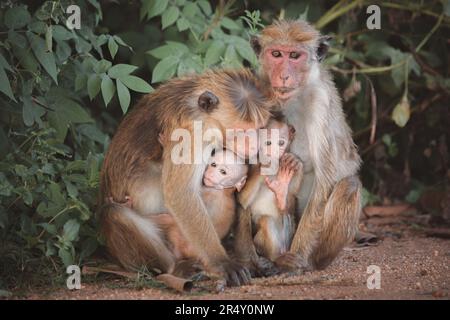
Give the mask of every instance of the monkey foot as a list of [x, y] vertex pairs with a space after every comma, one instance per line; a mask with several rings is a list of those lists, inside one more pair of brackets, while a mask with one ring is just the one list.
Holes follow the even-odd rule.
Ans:
[[262, 277], [267, 277], [274, 276], [280, 274], [280, 271], [274, 263], [268, 259], [263, 257], [259, 257], [256, 259], [258, 260], [253, 262], [254, 268], [252, 268], [255, 274], [255, 276]]
[[295, 275], [302, 274], [306, 271], [310, 270], [308, 263], [298, 254], [288, 252], [281, 255], [275, 261], [275, 265], [284, 273], [289, 273]]
[[177, 262], [172, 273], [174, 275], [179, 277], [188, 279], [196, 276], [202, 273], [203, 269], [201, 265], [197, 260], [191, 259], [184, 259]]

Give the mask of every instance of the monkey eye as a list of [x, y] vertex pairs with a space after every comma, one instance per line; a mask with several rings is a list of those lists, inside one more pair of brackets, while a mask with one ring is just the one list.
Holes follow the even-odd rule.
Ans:
[[216, 163], [214, 162], [212, 162], [211, 165], [212, 167], [216, 167]]
[[226, 171], [223, 169], [221, 169], [220, 172], [222, 175], [226, 175]]
[[271, 52], [272, 56], [276, 58], [281, 57], [281, 52], [277, 50], [275, 50]]
[[289, 58], [290, 57], [292, 59], [298, 59], [301, 55], [301, 53], [299, 52], [297, 52], [293, 51], [295, 52], [290, 52]]
[[285, 143], [285, 141], [284, 140], [280, 140], [279, 142], [279, 146], [283, 146]]
[[272, 145], [271, 144], [271, 141], [266, 141], [265, 145], [266, 144], [268, 146]]

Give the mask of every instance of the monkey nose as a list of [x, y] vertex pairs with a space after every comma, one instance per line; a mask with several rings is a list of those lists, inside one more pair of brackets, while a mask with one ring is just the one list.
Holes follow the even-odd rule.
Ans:
[[286, 76], [280, 75], [281, 80], [285, 81], [288, 80], [289, 76], [290, 75], [284, 75]]

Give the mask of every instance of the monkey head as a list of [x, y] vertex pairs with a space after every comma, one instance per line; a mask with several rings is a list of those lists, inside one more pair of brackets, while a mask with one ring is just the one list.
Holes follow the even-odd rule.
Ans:
[[217, 123], [217, 127], [221, 128], [222, 137], [225, 137], [224, 142], [224, 147], [232, 151], [242, 158], [250, 158], [257, 155], [258, 149], [257, 141], [252, 141], [249, 139], [237, 139], [239, 134], [243, 133], [245, 136], [252, 135], [257, 136], [257, 129], [264, 127], [269, 119], [273, 103], [265, 94], [263, 87], [252, 72], [246, 69], [237, 71], [227, 70], [220, 72], [210, 71], [205, 74], [198, 93], [198, 98], [197, 105], [204, 115]]
[[248, 166], [244, 164], [244, 160], [239, 158], [231, 151], [224, 149], [215, 152], [212, 156], [203, 176], [203, 182], [206, 187], [222, 190], [222, 189], [235, 188], [239, 192], [244, 187], [247, 176]]
[[285, 154], [289, 147], [294, 137], [295, 133], [294, 127], [284, 122], [278, 120], [272, 119], [269, 123], [267, 127], [267, 134], [265, 137], [264, 135], [260, 137], [259, 146], [259, 154], [262, 159], [274, 160], [278, 160]]
[[251, 38], [251, 44], [261, 63], [261, 69], [262, 75], [272, 89], [274, 96], [281, 101], [286, 101], [295, 96], [300, 92], [303, 86], [308, 80], [309, 75], [314, 72], [313, 67], [325, 57], [328, 49], [328, 42], [329, 38], [320, 36], [319, 32], [306, 22], [301, 20], [295, 21], [287, 21], [281, 20], [263, 29], [260, 36]]

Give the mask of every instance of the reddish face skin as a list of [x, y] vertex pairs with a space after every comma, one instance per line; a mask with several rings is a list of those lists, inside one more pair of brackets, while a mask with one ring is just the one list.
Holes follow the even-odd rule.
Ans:
[[302, 86], [308, 70], [308, 52], [300, 47], [296, 46], [271, 45], [264, 49], [263, 56], [263, 64], [269, 78], [272, 87], [277, 98], [281, 100], [287, 100], [296, 94], [297, 90]]

